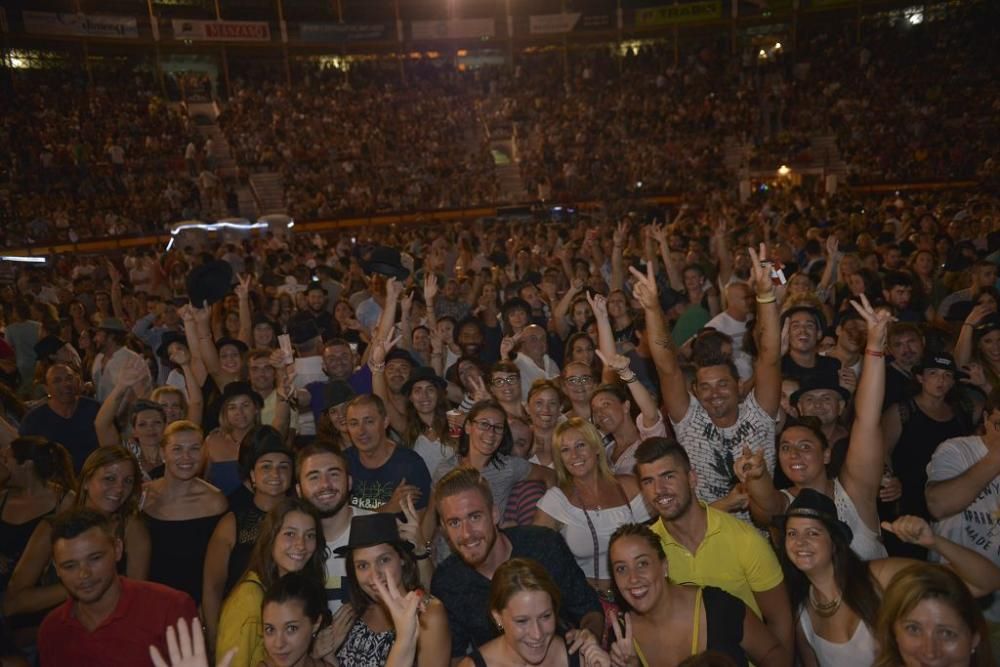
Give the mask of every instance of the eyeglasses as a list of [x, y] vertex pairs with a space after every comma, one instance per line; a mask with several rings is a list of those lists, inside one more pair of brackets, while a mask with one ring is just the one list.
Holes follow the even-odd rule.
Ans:
[[512, 385], [519, 382], [520, 378], [519, 375], [512, 375], [504, 377], [495, 377], [491, 379], [491, 384], [496, 387], [507, 385]]
[[570, 385], [577, 386], [585, 385], [593, 383], [593, 378], [590, 376], [572, 376], [565, 378], [565, 382]]
[[502, 423], [498, 424], [494, 424], [484, 420], [473, 420], [472, 423], [476, 425], [477, 429], [482, 433], [487, 433], [491, 431], [498, 434], [502, 434], [505, 428], [505, 424]]

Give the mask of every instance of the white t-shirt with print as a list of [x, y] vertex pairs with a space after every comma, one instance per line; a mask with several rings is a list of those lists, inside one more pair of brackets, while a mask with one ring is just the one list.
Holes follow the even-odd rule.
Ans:
[[[735, 485], [737, 480], [733, 471], [734, 460], [746, 444], [753, 452], [762, 451], [769, 471], [773, 473], [775, 464], [775, 440], [776, 428], [775, 419], [766, 413], [756, 400], [755, 393], [751, 393], [739, 406], [737, 419], [732, 426], [725, 428], [716, 426], [695, 396], [689, 394], [689, 407], [681, 422], [672, 422], [678, 441], [685, 449], [698, 476], [697, 497], [709, 504], [726, 496]], [[743, 513], [737, 516], [748, 519]]]
[[[962, 511], [933, 524], [933, 529], [936, 534], [978, 552], [1000, 567], [1000, 475], [987, 484], [968, 507]], [[987, 448], [980, 436], [950, 438], [939, 445], [927, 467], [928, 482], [946, 481], [958, 477], [987, 455]], [[1000, 622], [1000, 595], [995, 595], [993, 603], [984, 613], [991, 622]]]

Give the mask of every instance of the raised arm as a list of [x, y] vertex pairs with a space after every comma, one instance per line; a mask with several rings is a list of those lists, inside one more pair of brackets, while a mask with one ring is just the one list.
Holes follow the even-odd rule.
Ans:
[[109, 260], [107, 263], [107, 270], [111, 282], [110, 291], [113, 313], [115, 316], [127, 323], [128, 319], [123, 304], [121, 278], [121, 274], [113, 263]]
[[756, 291], [757, 311], [757, 323], [760, 328], [760, 347], [755, 372], [755, 385], [753, 391], [759, 405], [772, 417], [777, 418], [780, 406], [781, 386], [780, 352], [781, 340], [778, 306], [771, 277], [772, 263], [767, 260], [767, 247], [762, 242], [759, 254], [749, 247], [751, 266], [751, 283]]
[[197, 424], [201, 423], [204, 410], [204, 402], [202, 389], [196, 378], [192, 356], [188, 348], [178, 347], [170, 355], [170, 360], [179, 366], [184, 376], [187, 399], [187, 412], [186, 419]]
[[969, 363], [972, 359], [974, 348], [974, 328], [980, 321], [991, 313], [993, 310], [980, 304], [973, 307], [961, 326], [961, 329], [955, 345], [954, 354], [954, 358], [957, 365], [963, 366]]
[[407, 422], [406, 415], [397, 408], [391, 399], [390, 392], [385, 376], [385, 359], [387, 352], [400, 340], [397, 338], [388, 342], [380, 338], [376, 338], [371, 341], [370, 348], [369, 366], [371, 371], [373, 393], [381, 399], [385, 405], [391, 426], [397, 433], [405, 433], [407, 429]]
[[767, 466], [762, 449], [754, 453], [748, 446], [744, 445], [741, 455], [734, 460], [734, 472], [749, 497], [751, 517], [761, 526], [770, 526], [772, 518], [776, 515], [784, 512], [788, 504], [787, 498], [779, 491], [775, 487]]
[[654, 223], [652, 227], [651, 232], [658, 244], [660, 255], [665, 267], [670, 285], [674, 290], [679, 290], [683, 289], [683, 279], [682, 274], [670, 255], [668, 242], [667, 231], [665, 226]]
[[828, 238], [826, 243], [827, 255], [827, 261], [818, 288], [818, 292], [822, 293], [830, 287], [835, 280], [837, 273], [837, 268], [843, 255], [839, 251], [839, 239], [832, 233]]
[[856, 393], [855, 414], [845, 461], [839, 476], [840, 482], [872, 528], [877, 520], [876, 502], [886, 454], [880, 421], [885, 385], [885, 350], [887, 329], [893, 317], [884, 310], [875, 311], [865, 296], [861, 294], [861, 304], [852, 301], [852, 305], [867, 322], [867, 339], [862, 372]]
[[[598, 334], [598, 349], [603, 355], [602, 359], [609, 359], [617, 355], [612, 327], [609, 319], [605, 297], [599, 294], [588, 295], [587, 298], [595, 317]], [[615, 381], [616, 373], [605, 366], [602, 381], [610, 383]]]
[[609, 358], [604, 355], [601, 350], [596, 350], [597, 354], [605, 366], [605, 370], [615, 374], [627, 387], [635, 403], [640, 409], [643, 428], [651, 428], [661, 419], [659, 410], [652, 396], [642, 383], [638, 381], [636, 373], [630, 369], [628, 357], [620, 354], [616, 354]]
[[[1000, 474], [1000, 438], [996, 434], [994, 423], [987, 419], [987, 432], [982, 438], [987, 450], [986, 455], [961, 473], [949, 479], [938, 481], [929, 481], [926, 488], [926, 501], [931, 514], [938, 519], [943, 519], [961, 512], [970, 506], [973, 502]], [[943, 470], [934, 470], [942, 465], [940, 461], [933, 458], [927, 470], [931, 477], [937, 477]], [[943, 445], [936, 451], [940, 452], [949, 445]]]
[[239, 331], [238, 338], [250, 348], [254, 347], [252, 335], [253, 324], [250, 303], [250, 284], [253, 276], [248, 275], [245, 277], [239, 276], [239, 284], [235, 287], [235, 292], [238, 298], [239, 326]]
[[186, 341], [190, 355], [191, 367], [194, 375], [194, 379], [199, 387], [204, 384], [208, 376], [208, 372], [202, 359], [201, 354], [200, 342], [198, 339], [198, 329], [193, 307], [188, 303], [178, 309], [178, 313], [181, 317], [184, 325], [184, 332]]
[[674, 422], [680, 422], [686, 414], [689, 407], [690, 397], [677, 357], [672, 338], [669, 334], [659, 301], [657, 288], [651, 265], [647, 265], [647, 271], [644, 275], [633, 267], [629, 269], [634, 278], [633, 295], [640, 303], [645, 313], [650, 352], [659, 376], [661, 389], [669, 418]]
[[728, 231], [726, 221], [724, 217], [720, 217], [715, 226], [713, 238], [718, 261], [719, 270], [718, 279], [719, 288], [725, 295], [725, 287], [729, 282], [733, 274], [733, 264], [731, 251], [728, 246], [727, 233]]
[[582, 281], [571, 278], [569, 287], [561, 299], [559, 299], [552, 311], [548, 329], [557, 335], [560, 339], [565, 340], [569, 334], [569, 327], [567, 321], [567, 316], [570, 307], [576, 297], [583, 290], [583, 285]]
[[612, 270], [611, 277], [611, 291], [622, 290], [624, 285], [624, 260], [623, 255], [624, 245], [627, 240], [629, 229], [628, 223], [624, 222], [619, 222], [613, 235], [613, 249], [611, 259]]
[[98, 438], [99, 444], [103, 447], [121, 444], [121, 436], [114, 421], [123, 400], [133, 386], [144, 384], [149, 381], [149, 371], [142, 357], [132, 356], [125, 361], [116, 379], [116, 383], [102, 404], [94, 420], [94, 425]]
[[[928, 523], [923, 518], [912, 516], [901, 516], [893, 522], [882, 522], [882, 528], [896, 535], [901, 541], [922, 546], [939, 554], [945, 561], [963, 580], [976, 597], [988, 595], [1000, 589], [1000, 567], [979, 553], [935, 534]], [[875, 562], [881, 567], [873, 570], [883, 587], [887, 586], [896, 572], [915, 561], [904, 559], [893, 558]]]

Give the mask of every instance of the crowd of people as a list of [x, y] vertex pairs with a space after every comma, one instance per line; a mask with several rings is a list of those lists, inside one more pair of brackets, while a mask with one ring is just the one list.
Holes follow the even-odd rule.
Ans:
[[[650, 194], [704, 191], [734, 183], [733, 167], [770, 171], [782, 164], [833, 164], [837, 155], [816, 154], [811, 139], [833, 136], [852, 183], [997, 178], [996, 55], [989, 33], [976, 27], [992, 22], [989, 8], [974, 4], [927, 16], [923, 23], [867, 18], [859, 31], [802, 23], [795, 49], [748, 42], [732, 55], [729, 32], [677, 51], [671, 42], [634, 47], [525, 52], [510, 65], [459, 69], [443, 61], [376, 61], [354, 62], [348, 72], [296, 60], [292, 85], [277, 70], [232, 64], [232, 84], [219, 119], [243, 181], [253, 172], [274, 171], [284, 176], [286, 209], [296, 220], [499, 204], [512, 197], [558, 201], [615, 201]], [[105, 63], [90, 73], [56, 69], [18, 70], [13, 94], [0, 100], [0, 154], [6, 158], [7, 195], [0, 203], [5, 219], [0, 241], [17, 244], [147, 234], [182, 219], [234, 215], [238, 180], [219, 174], [213, 152], [184, 115], [165, 100], [155, 75]], [[511, 132], [523, 188], [501, 190], [490, 142]], [[205, 73], [167, 76], [169, 91], [212, 88]], [[738, 165], [727, 159], [726, 150], [737, 151]]]
[[591, 218], [372, 228], [321, 235], [272, 235], [97, 258], [61, 254], [45, 267], [16, 265], [1, 290], [0, 557], [4, 665], [124, 664], [317, 665], [878, 665], [921, 664], [992, 665], [998, 637], [1000, 433], [1000, 236], [996, 195], [977, 192], [852, 197], [788, 188], [740, 202], [717, 194], [612, 220]]

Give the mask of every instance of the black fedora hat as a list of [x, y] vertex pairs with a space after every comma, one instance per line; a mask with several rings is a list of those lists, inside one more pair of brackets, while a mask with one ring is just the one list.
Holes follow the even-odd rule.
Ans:
[[201, 307], [204, 303], [213, 304], [220, 301], [231, 292], [234, 274], [231, 266], [228, 262], [221, 260], [215, 260], [196, 267], [188, 274], [186, 284], [188, 295], [191, 302], [195, 307]]
[[241, 443], [239, 454], [239, 460], [241, 471], [248, 479], [258, 460], [268, 454], [281, 454], [287, 456], [293, 463], [296, 455], [285, 443], [283, 437], [279, 431], [270, 425], [262, 425], [250, 431]]
[[240, 396], [246, 396], [250, 397], [259, 409], [263, 407], [264, 400], [259, 393], [254, 390], [249, 382], [243, 381], [235, 381], [226, 385], [221, 398], [221, 402], [224, 403], [230, 399]]
[[809, 518], [821, 521], [826, 525], [831, 534], [835, 532], [841, 535], [849, 546], [853, 538], [853, 531], [848, 525], [838, 517], [835, 503], [829, 496], [810, 488], [803, 488], [798, 494], [785, 513], [780, 515], [775, 515], [772, 521], [773, 525], [783, 529], [788, 518], [795, 517]]
[[215, 343], [217, 350], [221, 350], [225, 345], [231, 345], [237, 348], [241, 354], [245, 354], [249, 349], [246, 343], [239, 339], [226, 336], [215, 341]]
[[799, 389], [794, 392], [790, 398], [791, 405], [795, 406], [804, 394], [812, 391], [823, 390], [835, 391], [845, 403], [850, 400], [851, 396], [850, 392], [838, 384], [837, 378], [829, 375], [821, 375], [817, 377], [810, 377], [808, 381], [802, 383]]
[[919, 374], [928, 369], [938, 369], [950, 372], [955, 380], [964, 379], [969, 376], [959, 368], [952, 356], [946, 353], [927, 354], [919, 363], [914, 366], [913, 371], [914, 375]]
[[412, 545], [400, 538], [395, 515], [388, 513], [374, 513], [368, 515], [352, 517], [348, 544], [333, 550], [336, 555], [342, 557], [355, 549], [369, 547], [381, 544], [392, 544], [412, 552]]
[[357, 394], [351, 386], [346, 382], [342, 380], [335, 380], [327, 383], [324, 389], [324, 411], [327, 411], [334, 407], [348, 402], [355, 398]]
[[443, 389], [447, 387], [447, 381], [436, 374], [436, 373], [431, 367], [423, 366], [419, 366], [412, 369], [408, 378], [401, 388], [401, 394], [406, 397], [410, 392], [415, 384], [422, 381], [426, 381], [431, 383], [439, 389]]
[[401, 255], [398, 249], [386, 246], [375, 246], [362, 263], [362, 268], [368, 273], [374, 273], [396, 278], [401, 281], [409, 277], [410, 271], [403, 266]]
[[161, 337], [161, 342], [156, 351], [158, 357], [165, 362], [169, 361], [169, 346], [174, 343], [178, 343], [187, 347], [187, 341], [184, 333], [176, 330], [166, 330]]

